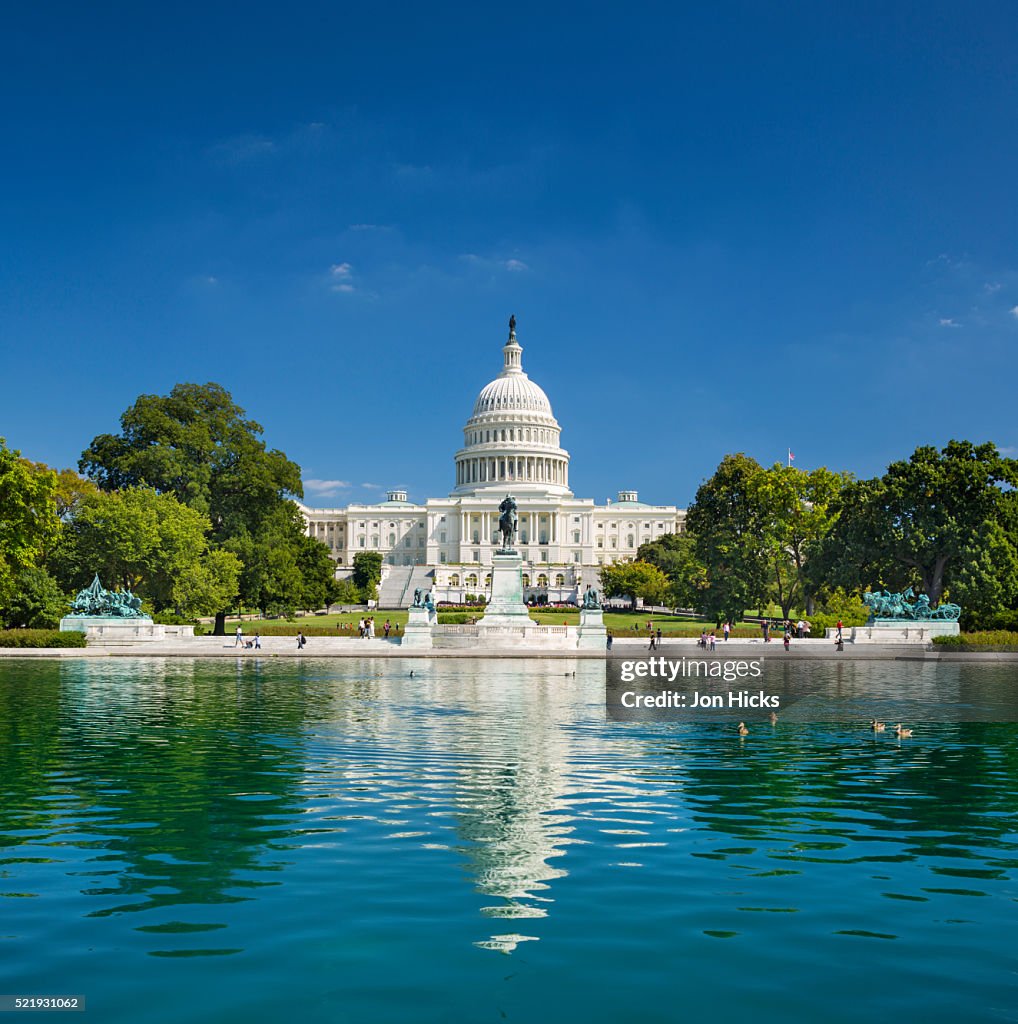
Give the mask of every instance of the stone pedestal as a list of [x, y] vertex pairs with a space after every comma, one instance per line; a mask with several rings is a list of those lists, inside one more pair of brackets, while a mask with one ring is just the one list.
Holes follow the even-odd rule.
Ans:
[[129, 618], [110, 616], [67, 616], [60, 620], [59, 631], [77, 631], [84, 632], [89, 646], [116, 646], [167, 640], [167, 629], [173, 630], [173, 638], [186, 635], [193, 636], [193, 627], [169, 627], [154, 623], [148, 616]]
[[438, 617], [423, 607], [410, 607], [409, 616], [400, 644], [401, 648], [430, 649], [433, 645], [433, 624]]
[[[901, 644], [908, 643], [927, 644], [936, 636], [956, 636], [961, 632], [957, 621], [934, 620], [878, 619], [863, 626], [847, 627], [842, 630], [844, 640], [851, 643], [882, 643]], [[836, 637], [837, 629], [827, 628], [826, 633], [827, 638], [833, 641]]]
[[526, 626], [533, 625], [523, 598], [522, 571], [522, 557], [516, 551], [495, 553], [492, 557], [492, 583], [491, 598], [486, 608], [484, 616], [479, 620], [478, 625], [483, 632], [486, 627]]
[[606, 650], [607, 632], [603, 622], [603, 611], [599, 609], [593, 609], [581, 608], [577, 645], [577, 649], [589, 649]]

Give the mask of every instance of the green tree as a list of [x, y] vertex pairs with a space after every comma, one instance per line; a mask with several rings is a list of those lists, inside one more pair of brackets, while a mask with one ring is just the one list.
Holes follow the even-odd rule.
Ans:
[[763, 470], [752, 477], [751, 500], [756, 503], [771, 588], [784, 617], [788, 619], [793, 608], [804, 606], [811, 614], [815, 596], [807, 570], [807, 561], [816, 554], [836, 521], [836, 502], [847, 478], [822, 467], [807, 472], [778, 463], [768, 470]]
[[706, 570], [706, 584], [701, 593], [701, 608], [704, 614], [736, 621], [741, 619], [746, 609], [760, 606], [767, 594], [769, 549], [765, 535], [765, 523], [757, 492], [762, 467], [743, 453], [725, 456], [712, 477], [700, 487], [687, 513], [686, 525], [695, 538], [694, 553]]
[[4, 438], [0, 437], [0, 608], [4, 608], [13, 597], [19, 574], [37, 564], [49, 546], [56, 542], [60, 529], [55, 500], [56, 476], [51, 471], [41, 470], [22, 458], [19, 451], [9, 449]]
[[[289, 495], [303, 496], [299, 467], [278, 450], [266, 450], [260, 425], [249, 418], [221, 385], [176, 384], [168, 396], [142, 395], [121, 417], [121, 433], [97, 435], [83, 455], [78, 468], [107, 492], [142, 485], [173, 496], [210, 520], [210, 541], [213, 548], [234, 551], [244, 562], [240, 596], [243, 603], [264, 606], [267, 600], [300, 604], [303, 583], [296, 565], [302, 528], [294, 533], [285, 523], [300, 515]], [[225, 632], [226, 606], [216, 611], [216, 634]]]
[[136, 487], [117, 492], [83, 495], [65, 531], [65, 539], [54, 560], [69, 590], [84, 586], [96, 572], [107, 586], [126, 588], [152, 602], [156, 610], [173, 609], [183, 616], [209, 615], [234, 599], [241, 565], [233, 553], [209, 550], [206, 536], [209, 526], [207, 517], [179, 502], [172, 494], [161, 494], [150, 488]]
[[602, 566], [599, 573], [603, 593], [607, 598], [626, 597], [630, 599], [633, 610], [637, 608], [637, 600], [641, 599], [647, 604], [656, 604], [665, 601], [670, 594], [671, 586], [669, 579], [656, 565], [640, 561], [634, 561]]
[[849, 590], [878, 586], [897, 590], [912, 585], [926, 593], [934, 606], [949, 592], [983, 604], [1013, 601], [1018, 576], [1013, 488], [1018, 484], [1018, 460], [1003, 458], [991, 442], [977, 446], [967, 441], [950, 441], [942, 451], [930, 446], [918, 447], [908, 460], [893, 463], [882, 477], [848, 484], [837, 504], [838, 521], [828, 536], [816, 568], [830, 586], [840, 585]]
[[653, 541], [647, 542], [640, 546], [637, 553], [637, 560], [657, 566], [668, 578], [671, 591], [669, 603], [679, 607], [700, 610], [703, 591], [708, 587], [706, 569], [696, 556], [695, 538], [688, 532], [667, 534]]
[[335, 592], [335, 564], [326, 545], [317, 539], [307, 536], [302, 536], [298, 547], [297, 564], [301, 575], [302, 587], [300, 606], [305, 609], [314, 610], [327, 606], [331, 601]]
[[0, 620], [5, 628], [55, 628], [61, 618], [69, 612], [69, 601], [54, 578], [44, 569], [38, 566], [28, 566], [20, 570], [15, 577], [12, 593], [5, 605], [0, 611]]
[[361, 596], [361, 600], [365, 602], [377, 599], [377, 588], [381, 578], [382, 553], [374, 551], [363, 551], [355, 554], [353, 560], [353, 571], [352, 578], [354, 585], [358, 587]]

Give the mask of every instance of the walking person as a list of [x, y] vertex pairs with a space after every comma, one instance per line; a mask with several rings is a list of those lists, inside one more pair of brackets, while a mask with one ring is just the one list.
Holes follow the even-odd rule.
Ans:
[[243, 635], [242, 626], [238, 623], [235, 634], [235, 647], [239, 646], [243, 648]]
[[390, 620], [387, 618], [384, 624], [384, 635], [385, 639], [388, 639], [390, 634], [391, 626]]
[[783, 636], [783, 643], [785, 651], [788, 652], [790, 647], [791, 631], [790, 629], [785, 629]]
[[299, 651], [303, 649], [306, 643], [306, 639], [302, 631], [299, 631], [297, 635], [297, 646]]
[[607, 651], [611, 652], [613, 644], [613, 635], [610, 629], [607, 633], [606, 644]]
[[659, 626], [656, 630], [656, 635], [658, 647], [662, 646], [661, 645], [662, 637], [662, 631]]
[[708, 639], [709, 645], [709, 650], [712, 652], [716, 651], [716, 633], [712, 630], [709, 635]]
[[731, 629], [730, 621], [726, 620], [723, 624], [722, 630], [723, 634], [723, 641], [726, 642], [728, 641]]
[[254, 650], [261, 650], [261, 645], [260, 632], [256, 631], [254, 638]]
[[652, 630], [649, 635], [649, 650], [654, 652], [655, 648], [655, 635]]

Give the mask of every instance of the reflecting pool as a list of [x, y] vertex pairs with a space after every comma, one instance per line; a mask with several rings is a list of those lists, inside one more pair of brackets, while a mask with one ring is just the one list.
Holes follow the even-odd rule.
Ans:
[[[602, 662], [425, 660], [0, 660], [0, 994], [84, 995], [93, 1021], [305, 1022], [662, 1021], [857, 1021], [865, 1019], [1016, 1021], [1018, 1010], [1018, 724], [915, 722], [915, 737], [900, 741], [855, 722], [754, 722], [743, 740], [727, 725], [605, 722]], [[917, 681], [955, 693], [969, 679], [1017, 686], [1014, 668], [874, 662], [865, 667], [890, 687]]]

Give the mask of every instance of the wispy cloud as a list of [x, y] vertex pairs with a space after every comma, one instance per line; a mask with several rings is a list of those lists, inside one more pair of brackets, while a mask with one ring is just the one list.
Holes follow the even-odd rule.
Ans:
[[458, 255], [459, 261], [468, 265], [489, 271], [508, 271], [512, 273], [518, 273], [530, 270], [529, 264], [516, 257], [490, 256], [484, 256], [471, 252]]
[[1018, 319], [1018, 305], [1016, 305], [1009, 310], [1012, 317]]
[[346, 293], [351, 293], [355, 291], [355, 287], [352, 281], [353, 268], [349, 261], [331, 265], [329, 272], [331, 290], [335, 292]]
[[331, 496], [351, 487], [350, 482], [343, 480], [308, 479], [303, 482], [305, 491], [313, 493], [320, 496]]
[[998, 446], [998, 452], [1003, 456], [1009, 458], [1014, 458], [1018, 457], [1018, 447], [1012, 446]]
[[962, 326], [961, 324], [952, 318], [939, 318], [939, 324], [941, 327], [956, 328]]

